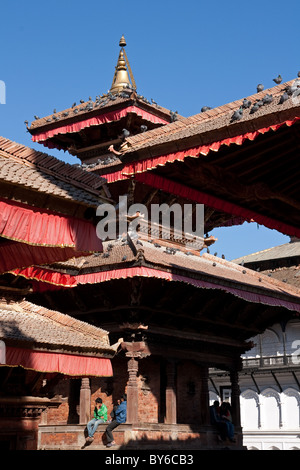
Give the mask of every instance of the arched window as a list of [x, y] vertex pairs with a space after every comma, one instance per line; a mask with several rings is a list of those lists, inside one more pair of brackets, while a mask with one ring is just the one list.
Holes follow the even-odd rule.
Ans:
[[282, 425], [282, 408], [281, 404], [280, 395], [277, 391], [271, 388], [266, 388], [261, 394], [262, 418], [262, 430], [270, 430], [275, 431], [281, 429]]
[[257, 393], [250, 389], [243, 391], [240, 397], [241, 411], [241, 425], [244, 430], [259, 430], [261, 426], [261, 414], [259, 397]]
[[286, 430], [295, 430], [299, 433], [300, 423], [300, 393], [296, 390], [292, 388], [288, 388], [283, 391], [282, 397], [283, 404], [282, 402], [283, 412], [282, 410], [283, 416], [283, 425]]

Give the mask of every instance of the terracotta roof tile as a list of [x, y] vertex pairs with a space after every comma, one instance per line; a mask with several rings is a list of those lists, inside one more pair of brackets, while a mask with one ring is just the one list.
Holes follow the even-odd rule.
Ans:
[[112, 355], [113, 350], [109, 343], [108, 332], [100, 328], [95, 327], [87, 323], [75, 319], [62, 313], [49, 310], [45, 308], [26, 301], [12, 303], [0, 302], [0, 339], [25, 342], [30, 344], [34, 343], [35, 349], [46, 347], [53, 349], [62, 348], [74, 350], [81, 352], [85, 351], [104, 352]]
[[[176, 247], [171, 242], [163, 243], [159, 241], [151, 243], [143, 240], [142, 245], [135, 242], [136, 249], [142, 252], [145, 262], [159, 269], [165, 269], [180, 272], [185, 276], [195, 278], [208, 277], [217, 284], [224, 284], [232, 283], [240, 288], [253, 289], [258, 289], [275, 296], [278, 295], [291, 296], [296, 298], [300, 303], [300, 289], [291, 286], [250, 269], [246, 268], [235, 263], [206, 253], [192, 252], [185, 248], [179, 249], [177, 244], [175, 254], [169, 254], [166, 249], [166, 245]], [[66, 262], [51, 266], [50, 269], [67, 272], [71, 269], [74, 276], [77, 267], [77, 274], [114, 269], [117, 267], [127, 267], [137, 262], [137, 256], [133, 253], [131, 249], [124, 241], [119, 240], [112, 242], [103, 242], [104, 253], [98, 256], [93, 255], [88, 257], [75, 259]], [[109, 253], [109, 257], [105, 257], [105, 253]], [[108, 250], [110, 244], [111, 250]]]
[[[170, 117], [170, 110], [159, 105], [152, 104], [150, 101], [138, 94], [132, 93], [134, 94], [128, 93], [128, 97], [120, 95], [112, 95], [105, 94], [101, 97], [96, 97], [96, 99], [77, 104], [76, 106], [57, 112], [31, 122], [29, 129], [30, 132], [34, 132], [35, 130], [45, 126], [55, 125], [57, 122], [59, 126], [62, 122], [85, 119], [91, 115], [97, 113], [107, 112], [110, 108], [126, 105], [134, 99], [137, 105], [145, 106], [150, 110], [152, 109], [155, 113], [159, 112]], [[58, 120], [53, 119], [54, 114]], [[182, 118], [179, 114], [177, 118], [181, 119]]]
[[49, 155], [28, 148], [4, 138], [0, 137], [0, 179], [9, 182], [32, 188], [48, 194], [54, 194], [61, 197], [78, 201], [90, 205], [97, 206], [99, 203], [99, 199], [103, 198], [100, 191], [105, 183], [104, 179], [96, 175], [77, 167], [63, 162]]
[[[126, 154], [148, 148], [174, 141], [178, 141], [196, 136], [203, 136], [203, 144], [207, 143], [211, 143], [209, 133], [210, 131], [224, 129], [224, 134], [231, 132], [234, 134], [235, 124], [231, 122], [233, 111], [239, 109], [244, 99], [240, 99], [221, 106], [167, 125], [135, 136], [133, 137], [129, 136], [124, 143], [122, 151]], [[254, 113], [250, 113], [249, 109], [244, 110], [243, 117], [237, 124], [238, 128], [243, 124], [245, 128], [245, 132], [255, 130], [257, 127], [256, 121], [260, 118], [270, 116], [275, 121], [270, 123], [279, 122], [280, 117], [277, 113], [279, 112], [295, 108], [299, 112], [299, 100], [293, 101], [291, 98], [282, 104], [278, 104], [280, 97], [287, 86], [291, 86], [296, 80], [292, 80], [283, 84], [271, 88], [247, 97], [252, 103], [262, 99], [267, 94], [273, 95], [273, 102], [261, 107]]]

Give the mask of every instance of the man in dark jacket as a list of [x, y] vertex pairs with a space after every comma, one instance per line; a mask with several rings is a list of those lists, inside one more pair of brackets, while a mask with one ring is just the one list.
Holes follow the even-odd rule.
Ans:
[[127, 406], [127, 397], [128, 396], [124, 395], [121, 398], [121, 402], [114, 412], [114, 418], [111, 423], [107, 426], [106, 431], [107, 443], [107, 447], [110, 447], [116, 444], [114, 440], [112, 431], [118, 426], [121, 424], [126, 422]]

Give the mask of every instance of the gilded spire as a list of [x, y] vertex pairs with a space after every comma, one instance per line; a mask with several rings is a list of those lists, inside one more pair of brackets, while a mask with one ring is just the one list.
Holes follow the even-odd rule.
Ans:
[[[127, 88], [128, 86], [132, 87], [136, 89], [135, 81], [134, 80], [129, 63], [125, 50], [126, 42], [124, 36], [122, 36], [119, 42], [119, 46], [121, 47], [115, 72], [112, 85], [110, 90], [112, 93], [116, 93], [121, 92], [123, 88]], [[130, 76], [129, 80], [128, 71]], [[130, 81], [131, 78], [131, 83]]]

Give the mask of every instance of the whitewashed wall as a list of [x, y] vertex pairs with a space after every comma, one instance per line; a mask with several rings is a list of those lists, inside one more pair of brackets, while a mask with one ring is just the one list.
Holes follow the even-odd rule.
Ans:
[[[300, 372], [300, 322], [293, 320], [286, 325], [285, 332], [279, 324], [274, 326], [251, 340], [257, 345], [243, 357], [249, 359], [273, 357], [270, 361], [270, 366], [275, 365], [274, 370], [280, 385], [280, 388], [271, 373], [262, 374], [262, 368], [259, 375], [254, 374], [256, 385], [250, 375], [241, 374], [240, 379], [241, 394], [240, 398], [241, 410], [241, 423], [243, 430], [244, 444], [250, 450], [300, 450], [300, 393], [299, 386], [292, 373], [294, 363], [290, 363], [290, 368], [280, 369], [274, 360], [285, 353], [289, 356], [293, 355], [298, 362]], [[214, 389], [210, 386], [210, 405], [215, 399], [222, 401]], [[214, 378], [214, 382], [217, 387], [228, 384], [223, 376], [223, 379]], [[299, 353], [295, 355], [299, 349]]]

